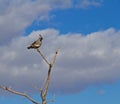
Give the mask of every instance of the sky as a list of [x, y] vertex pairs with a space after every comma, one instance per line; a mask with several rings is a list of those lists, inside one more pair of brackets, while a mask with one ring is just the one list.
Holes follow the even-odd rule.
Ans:
[[[119, 12], [120, 8], [119, 3], [120, 5], [120, 0], [43, 0], [0, 0], [0, 85], [9, 86], [13, 89], [18, 91], [27, 93], [36, 100], [40, 101], [39, 93], [34, 87], [40, 87], [47, 73], [48, 67], [46, 64], [35, 50], [27, 50], [26, 46], [28, 46], [39, 37], [39, 34], [42, 34], [43, 38], [42, 47], [41, 45], [40, 49], [44, 54], [49, 61], [53, 58], [54, 53], [56, 49], [60, 47], [60, 51], [52, 71], [50, 87], [48, 97], [47, 95], [48, 100], [54, 97], [55, 102], [52, 104], [64, 104], [68, 103], [71, 104], [75, 103], [90, 104], [119, 104], [120, 102], [119, 96], [120, 96], [119, 90], [120, 88], [120, 45], [120, 14]], [[0, 104], [32, 104], [31, 102], [22, 97], [6, 92], [1, 89], [0, 92]]]

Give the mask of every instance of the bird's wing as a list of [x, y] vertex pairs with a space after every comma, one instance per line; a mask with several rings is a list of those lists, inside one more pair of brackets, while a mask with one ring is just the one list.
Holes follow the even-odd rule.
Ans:
[[36, 43], [36, 41], [34, 41], [31, 45], [37, 44]]

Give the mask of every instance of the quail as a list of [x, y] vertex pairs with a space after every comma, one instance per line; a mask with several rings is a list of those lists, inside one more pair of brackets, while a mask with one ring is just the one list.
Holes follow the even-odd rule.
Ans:
[[42, 44], [43, 37], [40, 35], [38, 36], [40, 36], [39, 39], [38, 39], [32, 43], [29, 47], [26, 48], [28, 49], [35, 49], [39, 48]]

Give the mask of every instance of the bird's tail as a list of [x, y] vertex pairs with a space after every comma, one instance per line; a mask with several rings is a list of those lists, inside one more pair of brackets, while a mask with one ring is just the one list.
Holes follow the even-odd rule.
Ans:
[[26, 48], [29, 49], [32, 47], [30, 46], [28, 47]]

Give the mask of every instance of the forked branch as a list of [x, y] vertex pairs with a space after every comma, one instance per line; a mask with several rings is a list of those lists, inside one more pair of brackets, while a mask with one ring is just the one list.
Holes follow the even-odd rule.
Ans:
[[[50, 77], [52, 68], [56, 60], [56, 58], [60, 49], [58, 48], [55, 53], [52, 61], [50, 62], [49, 62], [38, 48], [36, 49], [38, 53], [39, 53], [42, 58], [46, 63], [49, 67], [48, 71], [47, 78], [45, 81], [45, 86], [41, 89], [40, 90], [41, 97], [42, 101], [42, 104], [47, 104], [49, 102], [53, 102], [53, 100], [49, 100], [47, 103], [46, 98], [46, 97], [48, 90], [50, 82]], [[30, 101], [35, 104], [41, 104], [39, 103], [33, 99], [25, 93], [23, 93], [13, 90], [12, 88], [0, 85], [0, 89], [2, 89], [9, 92], [17, 95], [22, 96], [24, 97]], [[35, 46], [37, 44], [37, 40], [35, 45], [35, 42], [34, 44]], [[32, 48], [34, 48], [33, 46]]]
[[50, 80], [51, 71], [54, 64], [56, 60], [57, 55], [60, 49], [58, 48], [55, 53], [52, 61], [50, 62], [48, 62], [48, 61], [45, 57], [38, 48], [37, 51], [38, 53], [39, 51], [39, 53], [44, 60], [49, 66], [48, 74], [47, 77], [45, 87], [40, 91], [42, 100], [42, 104], [47, 104], [46, 97], [48, 91]]

